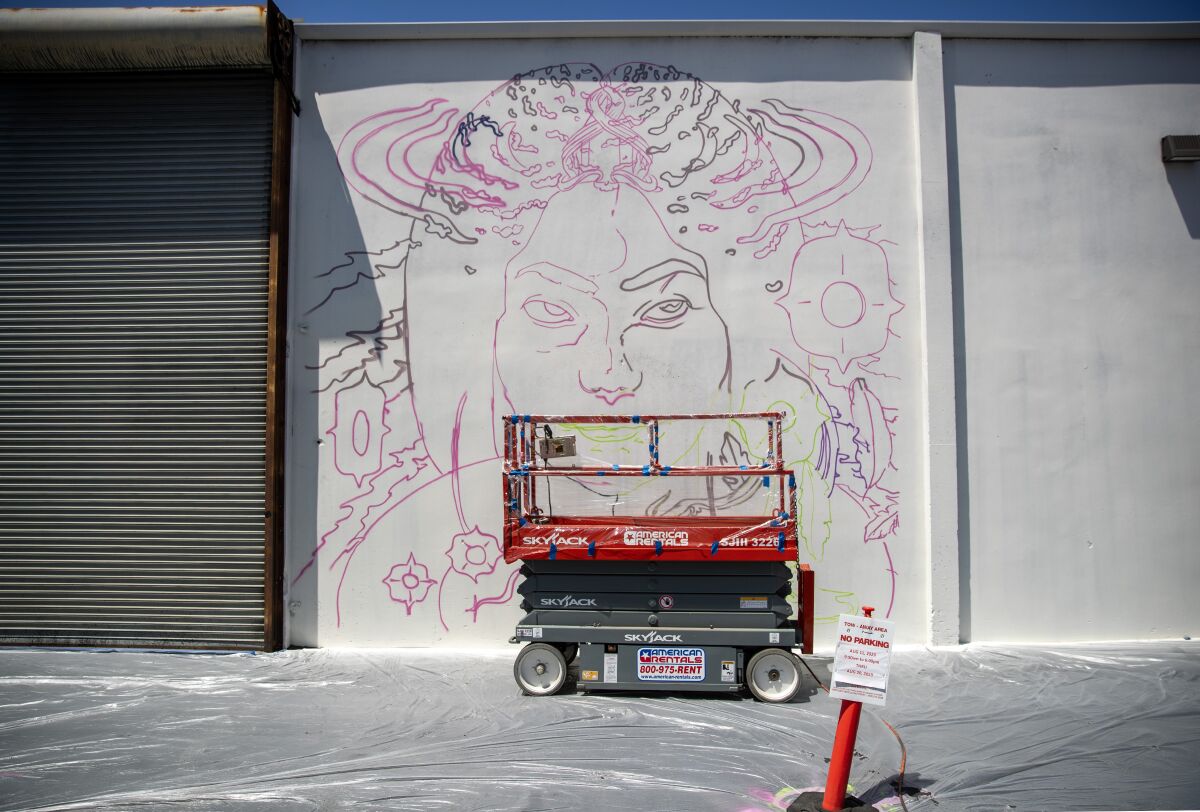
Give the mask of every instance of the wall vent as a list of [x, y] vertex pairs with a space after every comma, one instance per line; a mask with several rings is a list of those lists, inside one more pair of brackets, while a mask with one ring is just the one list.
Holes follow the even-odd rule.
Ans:
[[1200, 135], [1168, 135], [1163, 137], [1161, 141], [1162, 151], [1162, 161], [1167, 162], [1190, 161], [1200, 161]]

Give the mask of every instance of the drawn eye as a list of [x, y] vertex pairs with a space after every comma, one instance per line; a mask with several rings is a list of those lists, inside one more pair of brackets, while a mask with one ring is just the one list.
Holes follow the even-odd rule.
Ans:
[[694, 309], [691, 303], [685, 298], [680, 296], [658, 302], [647, 308], [641, 315], [642, 322], [655, 327], [671, 326], [680, 321], [690, 310]]
[[540, 326], [554, 328], [570, 325], [575, 321], [573, 313], [566, 307], [538, 298], [531, 298], [525, 302], [522, 308], [526, 315], [534, 322]]

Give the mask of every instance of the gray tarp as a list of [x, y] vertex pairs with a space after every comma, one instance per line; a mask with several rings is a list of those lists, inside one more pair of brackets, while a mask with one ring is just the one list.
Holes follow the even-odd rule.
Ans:
[[[413, 650], [311, 650], [259, 656], [116, 652], [0, 651], [0, 809], [232, 808], [458, 810], [768, 810], [785, 808], [797, 790], [822, 785], [838, 703], [818, 693], [781, 707], [730, 696], [566, 694], [548, 698], [522, 698], [510, 677], [514, 648], [491, 654]], [[1183, 643], [896, 652], [888, 706], [879, 713], [897, 727], [908, 748], [909, 809], [1161, 809], [1200, 808], [1200, 647]], [[901, 755], [897, 742], [871, 711], [864, 714], [851, 781], [857, 793], [887, 809]], [[809, 658], [824, 680], [829, 660]]]

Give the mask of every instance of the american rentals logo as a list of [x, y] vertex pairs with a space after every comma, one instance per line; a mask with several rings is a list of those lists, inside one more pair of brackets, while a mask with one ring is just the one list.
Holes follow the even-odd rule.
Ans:
[[635, 530], [625, 530], [622, 539], [624, 546], [655, 546], [655, 542], [661, 542], [664, 547], [684, 547], [688, 545], [689, 535], [687, 530], [665, 531]]

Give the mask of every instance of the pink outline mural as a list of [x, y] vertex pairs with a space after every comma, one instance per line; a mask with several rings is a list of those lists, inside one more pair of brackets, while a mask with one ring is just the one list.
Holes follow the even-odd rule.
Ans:
[[[396, 276], [405, 279], [406, 301], [380, 301], [384, 315], [344, 330], [345, 337], [312, 366], [332, 404], [330, 472], [349, 493], [295, 581], [321, 567], [337, 579], [338, 624], [343, 623], [342, 593], [352, 561], [364, 544], [384, 545], [394, 564], [373, 578], [412, 623], [428, 605], [443, 632], [512, 603], [518, 572], [503, 564], [494, 528], [463, 499], [463, 476], [498, 470], [495, 417], [521, 411], [632, 412], [662, 409], [686, 385], [706, 402], [676, 405], [689, 412], [714, 404], [756, 410], [781, 406], [794, 416], [787, 441], [801, 474], [804, 550], [819, 563], [831, 543], [871, 545], [891, 593], [870, 600], [892, 609], [898, 588], [890, 550], [901, 518], [894, 453], [897, 413], [877, 394], [881, 382], [897, 379], [892, 320], [903, 308], [890, 271], [884, 225], [856, 225], [842, 205], [834, 222], [813, 217], [844, 202], [868, 179], [876, 156], [865, 133], [847, 119], [768, 98], [731, 98], [687, 71], [648, 62], [633, 62], [607, 70], [590, 64], [557, 64], [520, 73], [465, 109], [448, 98], [406, 99], [356, 122], [335, 139], [341, 171], [352, 194], [395, 215], [397, 237], [384, 248], [346, 252], [346, 260], [324, 272], [308, 314], [335, 308], [358, 290]], [[411, 328], [412, 279], [436, 274], [496, 283], [503, 292], [496, 318], [477, 331], [490, 336], [491, 378], [450, 391]], [[455, 528], [442, 538], [378, 532], [417, 507], [453, 516]], [[755, 441], [733, 427], [690, 444], [690, 453], [755, 460]], [[733, 349], [746, 330], [771, 337], [768, 351], [749, 363]], [[751, 323], [733, 321], [722, 296], [735, 272], [743, 280], [738, 313], [753, 312]], [[491, 447], [465, 449], [463, 425], [491, 419]], [[835, 529], [831, 502], [852, 505], [861, 519]], [[663, 501], [663, 514], [697, 508], [682, 496]], [[829, 591], [848, 610], [854, 597]], [[731, 491], [716, 497], [733, 504], [742, 496]], [[430, 572], [438, 548], [445, 569]], [[687, 346], [686, 365], [670, 348]]]

